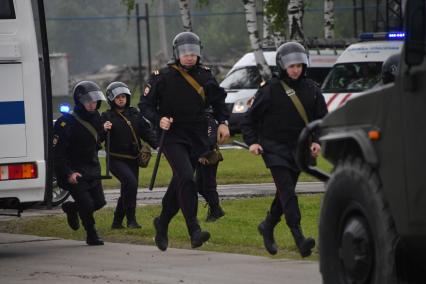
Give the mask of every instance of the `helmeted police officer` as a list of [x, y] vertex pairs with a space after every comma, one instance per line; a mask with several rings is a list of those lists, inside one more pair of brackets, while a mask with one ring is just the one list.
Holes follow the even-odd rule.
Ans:
[[99, 237], [95, 228], [95, 220], [93, 216], [93, 212], [103, 207], [106, 203], [101, 182], [97, 177], [101, 175], [101, 170], [98, 158], [98, 152], [104, 133], [99, 112], [97, 111], [105, 97], [97, 84], [90, 81], [83, 81], [76, 84], [73, 91], [73, 96], [75, 104], [74, 110], [72, 114], [65, 113], [55, 122], [53, 142], [54, 148], [54, 167], [59, 186], [69, 191], [75, 202], [65, 202], [62, 206], [63, 210], [67, 215], [68, 224], [74, 231], [79, 228], [78, 214], [87, 233], [87, 237], [86, 241], [88, 245], [103, 245], [103, 240]]
[[397, 76], [398, 72], [400, 58], [401, 54], [397, 52], [397, 54], [392, 55], [383, 63], [382, 68], [381, 76], [383, 84], [387, 84], [395, 81], [395, 77]]
[[191, 241], [192, 248], [199, 247], [211, 237], [207, 231], [202, 231], [197, 219], [197, 187], [193, 177], [198, 157], [208, 149], [207, 125], [205, 110], [210, 104], [213, 109], [213, 115], [220, 124], [218, 128], [219, 139], [222, 143], [229, 135], [227, 121], [229, 114], [224, 102], [226, 95], [224, 89], [220, 88], [209, 69], [200, 64], [201, 44], [199, 37], [191, 32], [181, 32], [173, 39], [173, 60], [164, 68], [153, 73], [149, 80], [139, 104], [140, 112], [155, 125], [159, 126], [165, 132], [164, 147], [164, 153], [173, 171], [173, 176], [168, 189], [162, 201], [162, 210], [160, 216], [154, 219], [154, 226], [156, 231], [155, 242], [159, 250], [166, 250], [168, 245], [168, 224], [180, 208], [184, 216]]
[[113, 82], [107, 86], [106, 93], [110, 109], [103, 113], [101, 117], [104, 124], [104, 128], [110, 130], [110, 168], [113, 175], [117, 177], [121, 184], [120, 194], [114, 214], [114, 217], [111, 229], [118, 229], [123, 228], [122, 222], [126, 215], [128, 228], [141, 228], [136, 219], [136, 200], [138, 187], [139, 169], [137, 158], [142, 146], [140, 138], [149, 143], [151, 147], [157, 148], [157, 139], [149, 124], [140, 116], [139, 111], [135, 108], [130, 106], [131, 98], [131, 93], [127, 85], [121, 82]]
[[[290, 96], [296, 95], [306, 114], [306, 120], [310, 121], [321, 118], [327, 113], [325, 101], [316, 83], [306, 77], [308, 61], [306, 51], [301, 44], [294, 42], [289, 42], [282, 45], [277, 49], [276, 60], [280, 75], [275, 76], [257, 91], [252, 105], [248, 111], [242, 124], [242, 130], [245, 142], [250, 146], [249, 151], [256, 155], [262, 154], [266, 167], [270, 169], [275, 184], [277, 189], [275, 197], [264, 221], [259, 224], [258, 229], [264, 240], [265, 247], [270, 254], [277, 254], [277, 246], [274, 239], [273, 230], [283, 214], [290, 229], [300, 253], [304, 257], [309, 256], [315, 244], [314, 240], [303, 236], [300, 224], [301, 218], [297, 197], [295, 193], [295, 187], [300, 171], [295, 162], [294, 156], [298, 137], [306, 122]], [[312, 155], [316, 157], [320, 151], [320, 144], [313, 142], [311, 148]]]

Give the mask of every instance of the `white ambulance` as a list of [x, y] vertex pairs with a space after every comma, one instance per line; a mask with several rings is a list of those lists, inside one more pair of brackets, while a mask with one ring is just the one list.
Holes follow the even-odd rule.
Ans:
[[[261, 82], [261, 78], [257, 68], [253, 52], [246, 54], [237, 61], [229, 71], [220, 85], [227, 90], [226, 104], [231, 113], [229, 124], [231, 133], [240, 132], [240, 123], [244, 115], [248, 108], [248, 102], [255, 94]], [[314, 49], [309, 50], [309, 59], [308, 76], [319, 84], [321, 84], [333, 66], [339, 56], [343, 51], [343, 49], [322, 49], [320, 50]], [[272, 51], [263, 51], [267, 63], [271, 68], [272, 72], [277, 72], [276, 61], [276, 50]]]
[[47, 197], [51, 200], [51, 196], [46, 194], [47, 190], [52, 188], [53, 181], [51, 159], [52, 116], [49, 62], [43, 5], [43, 0], [1, 0], [0, 5], [0, 145], [0, 209], [17, 209], [19, 214], [29, 204], [42, 201]]
[[403, 32], [393, 32], [389, 33], [366, 33], [361, 35], [361, 42], [350, 45], [339, 57], [321, 87], [329, 112], [345, 104], [348, 100], [358, 96], [380, 84], [381, 80], [381, 67], [384, 61], [392, 55], [401, 52], [403, 44], [403, 39], [405, 35]]

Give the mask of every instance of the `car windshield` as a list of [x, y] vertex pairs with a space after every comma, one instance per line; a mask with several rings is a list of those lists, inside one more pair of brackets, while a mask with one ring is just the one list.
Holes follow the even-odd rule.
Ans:
[[336, 64], [325, 80], [322, 86], [322, 92], [326, 93], [341, 92], [361, 92], [371, 88], [381, 81], [381, 68], [382, 62], [358, 62], [356, 63], [350, 63]]
[[249, 66], [234, 70], [232, 73], [231, 73], [222, 81], [221, 86], [226, 89], [257, 89], [261, 82], [261, 78], [258, 70], [256, 66]]

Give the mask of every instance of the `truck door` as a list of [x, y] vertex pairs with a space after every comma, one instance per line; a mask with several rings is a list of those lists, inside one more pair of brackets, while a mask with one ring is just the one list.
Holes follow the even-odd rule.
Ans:
[[426, 81], [425, 36], [426, 29], [425, 14], [425, 1], [409, 1], [407, 12], [407, 37], [405, 47], [405, 52], [400, 62], [403, 64], [401, 89], [402, 100], [402, 117], [405, 164], [406, 166], [405, 172], [409, 220], [411, 225], [415, 225], [426, 224], [426, 172], [425, 168], [426, 154]]

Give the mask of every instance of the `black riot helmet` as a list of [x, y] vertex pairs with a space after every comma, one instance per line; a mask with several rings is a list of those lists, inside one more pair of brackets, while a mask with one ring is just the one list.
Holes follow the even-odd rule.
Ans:
[[391, 56], [383, 63], [381, 75], [383, 84], [387, 84], [395, 81], [395, 78], [398, 72], [400, 58], [400, 54], [398, 53]]
[[175, 61], [178, 61], [180, 56], [186, 55], [189, 54], [194, 54], [198, 56], [198, 62], [201, 56], [201, 47], [202, 49], [200, 38], [195, 33], [189, 32], [182, 32], [178, 34], [177, 34], [173, 40], [173, 57]]
[[97, 102], [97, 108], [95, 109], [99, 109], [101, 102], [106, 100], [104, 95], [100, 88], [95, 82], [89, 81], [81, 81], [75, 85], [73, 91], [73, 95], [74, 101], [76, 106], [83, 105], [86, 103], [91, 102]]
[[130, 105], [130, 101], [131, 93], [129, 88], [125, 83], [116, 81], [109, 84], [106, 89], [106, 93], [108, 101], [108, 102], [112, 108], [116, 107], [114, 100], [118, 95], [122, 94], [126, 95], [126, 103], [125, 107], [129, 107]]
[[304, 47], [300, 43], [296, 42], [288, 42], [283, 44], [277, 49], [276, 54], [276, 64], [282, 74], [286, 74], [285, 70], [291, 65], [296, 64], [303, 64], [304, 69], [302, 75], [305, 74], [308, 64], [308, 59], [306, 51]]

